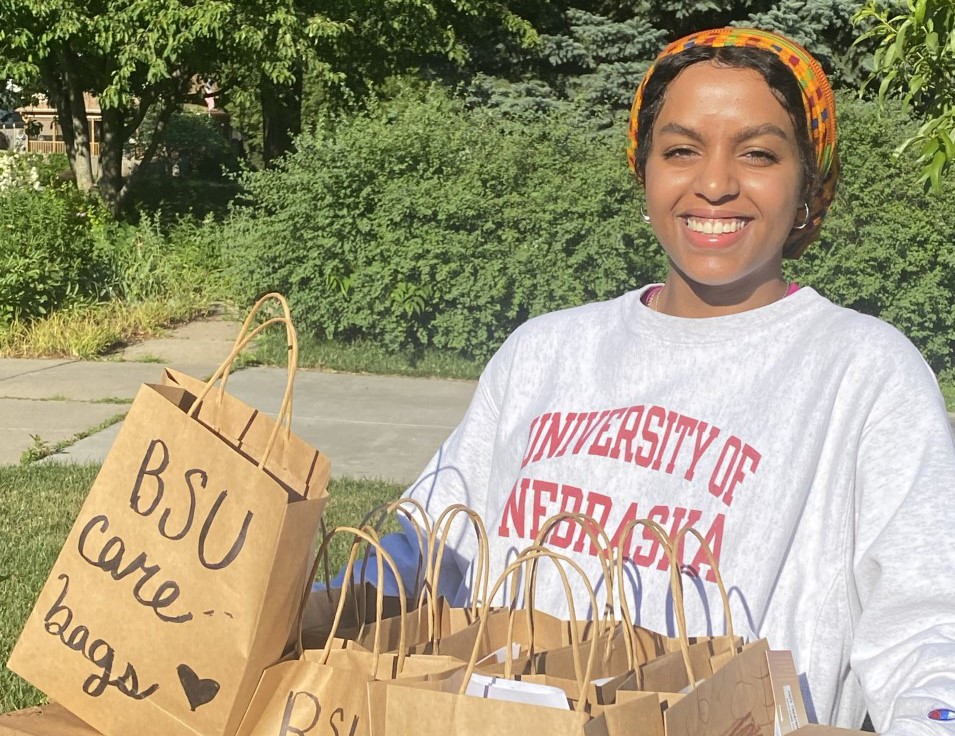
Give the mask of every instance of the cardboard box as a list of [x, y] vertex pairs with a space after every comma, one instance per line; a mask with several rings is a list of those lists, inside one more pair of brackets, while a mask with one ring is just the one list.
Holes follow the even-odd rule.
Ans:
[[799, 678], [791, 652], [787, 650], [771, 650], [766, 653], [776, 713], [775, 726], [775, 736], [785, 736], [808, 724], [809, 720], [805, 706]]

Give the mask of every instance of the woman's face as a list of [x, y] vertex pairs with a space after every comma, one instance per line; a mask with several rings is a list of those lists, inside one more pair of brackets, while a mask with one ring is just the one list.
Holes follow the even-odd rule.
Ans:
[[688, 316], [741, 311], [764, 305], [781, 297], [781, 262], [783, 245], [794, 224], [802, 221], [801, 168], [794, 127], [789, 115], [756, 70], [718, 66], [706, 61], [687, 67], [670, 84], [653, 128], [652, 144], [645, 171], [647, 210], [653, 227], [671, 262], [667, 283], [670, 311]]

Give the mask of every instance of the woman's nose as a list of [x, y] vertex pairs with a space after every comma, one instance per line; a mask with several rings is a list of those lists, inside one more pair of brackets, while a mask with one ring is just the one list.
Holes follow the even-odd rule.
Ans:
[[703, 156], [700, 160], [695, 184], [697, 193], [713, 205], [735, 197], [739, 194], [739, 184], [732, 160], [724, 156], [714, 154]]

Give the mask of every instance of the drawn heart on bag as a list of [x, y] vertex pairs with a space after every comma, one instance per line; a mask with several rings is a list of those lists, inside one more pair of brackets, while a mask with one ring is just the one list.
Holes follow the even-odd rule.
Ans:
[[220, 688], [220, 683], [210, 678], [200, 678], [190, 666], [181, 663], [176, 669], [184, 692], [193, 712], [200, 706], [208, 703], [216, 697]]

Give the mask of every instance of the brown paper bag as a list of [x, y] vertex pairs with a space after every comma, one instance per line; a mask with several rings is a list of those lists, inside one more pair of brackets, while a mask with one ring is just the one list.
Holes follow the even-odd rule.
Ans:
[[[341, 639], [358, 641], [367, 648], [377, 635], [375, 629], [379, 622], [386, 621], [382, 646], [383, 651], [390, 651], [398, 644], [397, 622], [402, 613], [397, 596], [379, 596], [375, 585], [365, 580], [370, 550], [368, 546], [360, 567], [361, 573], [359, 582], [345, 578], [342, 588], [332, 588], [327, 554], [320, 562], [324, 569], [324, 588], [308, 592], [302, 625], [302, 640], [304, 649], [318, 649], [324, 646], [330, 634], [330, 627], [341, 598], [344, 598], [341, 623], [335, 636]], [[410, 594], [417, 599], [417, 604], [412, 610], [404, 612], [406, 625], [412, 627], [405, 634], [408, 641], [412, 643], [419, 641], [427, 630], [429, 613], [421, 608], [430, 571], [430, 560], [425, 553], [432, 531], [431, 523], [423, 506], [416, 499], [402, 498], [382, 505], [367, 513], [359, 525], [361, 529], [369, 528], [378, 534], [389, 516], [398, 512], [404, 515], [418, 538], [420, 552], [416, 578]]]
[[[139, 391], [11, 655], [9, 667], [98, 730], [118, 736], [214, 736], [234, 733], [263, 670], [281, 657], [294, 624], [318, 524], [327, 501], [328, 459], [287, 429], [297, 357], [294, 329], [287, 319], [270, 320], [246, 335], [208, 384], [168, 370], [164, 386], [144, 385]], [[275, 321], [285, 324], [292, 348], [287, 389], [277, 421], [213, 386], [249, 340]]]
[[[674, 539], [668, 539], [660, 526], [646, 520], [639, 520], [629, 524], [621, 533], [622, 546], [636, 525], [648, 526], [659, 535], [670, 562], [671, 582], [677, 624], [679, 650], [655, 659], [636, 671], [632, 682], [617, 690], [617, 702], [625, 702], [630, 698], [639, 698], [647, 691], [655, 692], [661, 703], [664, 729], [668, 736], [703, 735], [713, 733], [753, 736], [772, 736], [774, 728], [775, 712], [766, 653], [768, 646], [764, 639], [739, 650], [739, 641], [734, 633], [728, 598], [717, 564], [703, 536], [691, 527], [683, 529]], [[692, 643], [687, 634], [679, 562], [675, 552], [688, 532], [697, 537], [713, 569], [723, 602], [727, 632], [726, 636], [704, 637]], [[618, 554], [617, 565], [620, 603], [628, 620], [629, 611], [622, 583], [623, 558]]]
[[[444, 548], [454, 516], [463, 512], [471, 519], [478, 537], [479, 558], [473, 588], [477, 593], [470, 608], [451, 608], [443, 597], [434, 600], [431, 640], [412, 651], [442, 653], [465, 659], [476, 649], [479, 661], [513, 643], [522, 644], [522, 653], [517, 659], [519, 672], [534, 653], [568, 647], [572, 641], [570, 630], [573, 626], [581, 637], [589, 637], [604, 626], [612, 626], [613, 621], [596, 623], [587, 619], [567, 621], [533, 610], [533, 592], [536, 581], [536, 561], [532, 560], [529, 574], [524, 576], [524, 599], [526, 607], [514, 615], [510, 611], [516, 607], [521, 588], [515, 584], [511, 591], [510, 607], [491, 607], [487, 591], [490, 569], [486, 530], [478, 514], [462, 505], [448, 507], [436, 525], [436, 551], [431, 588], [437, 591]], [[565, 513], [551, 518], [543, 526], [538, 538], [543, 538], [559, 521], [569, 518], [591, 522], [584, 527], [596, 545], [599, 540], [597, 523], [585, 515]], [[504, 656], [499, 656], [492, 662], [482, 662], [481, 672], [503, 672]], [[605, 610], [612, 606], [612, 586], [607, 585], [608, 603]], [[487, 625], [482, 629], [479, 624], [482, 617], [487, 618]], [[611, 567], [605, 564], [605, 576], [612, 573]], [[526, 550], [543, 549], [540, 545], [533, 545]], [[442, 532], [441, 522], [447, 516]]]
[[[407, 658], [400, 644], [398, 654], [381, 654], [380, 635], [376, 638], [374, 652], [365, 651], [353, 642], [347, 642], [335, 637], [345, 608], [346, 598], [340, 597], [339, 604], [329, 628], [331, 633], [322, 651], [306, 650], [299, 658], [277, 664], [263, 674], [237, 736], [308, 734], [315, 736], [332, 736], [346, 732], [351, 736], [362, 736], [368, 732], [367, 682], [459, 669], [463, 663], [453, 659], [431, 657]], [[379, 545], [373, 529], [360, 530], [341, 526], [332, 533], [349, 533], [355, 537], [345, 569], [346, 579], [351, 576], [361, 539], [377, 549], [378, 580], [386, 563], [396, 576], [398, 583], [398, 598], [403, 612], [406, 602], [403, 588], [394, 559]], [[331, 535], [324, 542], [317, 558], [323, 558]], [[380, 600], [375, 610], [381, 610]], [[383, 597], [381, 588], [376, 595]], [[413, 660], [412, 667], [404, 666]]]
[[[615, 571], [619, 568], [622, 575], [622, 565], [614, 565], [614, 548], [607, 534], [594, 518], [588, 515], [571, 512], [561, 512], [547, 519], [542, 525], [535, 539], [535, 547], [546, 545], [548, 536], [562, 523], [579, 524], [597, 551], [602, 573], [597, 589], [603, 588], [605, 598], [602, 622], [594, 622], [585, 620], [576, 622], [580, 635], [586, 638], [595, 637], [599, 652], [592, 671], [593, 678], [612, 678], [616, 681], [652, 659], [670, 652], [672, 648], [666, 637], [641, 627], [630, 627], [624, 632], [625, 624], [616, 621], [615, 589]], [[541, 675], [565, 689], [571, 697], [578, 698], [573, 687], [576, 678], [577, 658], [572, 645], [536, 652], [530, 647], [528, 654], [513, 661], [514, 673], [523, 676]], [[532, 562], [526, 581], [524, 594], [528, 609], [533, 611], [536, 581], [536, 564]], [[504, 662], [494, 665], [484, 665], [479, 671], [487, 673], [505, 673]], [[592, 698], [606, 703], [609, 695], [601, 692], [601, 686], [593, 686]], [[651, 530], [657, 533], [666, 547], [670, 543], [664, 532], [651, 526]]]
[[54, 704], [43, 705], [0, 715], [0, 736], [100, 736], [100, 733], [92, 728], [61, 706]]
[[739, 736], [772, 736], [774, 732], [775, 709], [766, 656], [769, 647], [764, 639], [746, 647], [718, 670], [700, 682], [682, 698], [670, 704], [663, 714], [666, 732], [670, 736], [686, 734], [735, 734]]
[[[703, 644], [710, 645], [708, 656], [694, 658], [688, 646], [685, 651], [690, 682], [696, 683], [685, 696], [670, 704], [664, 713], [666, 734], [707, 733], [730, 733], [749, 736], [773, 736], [775, 723], [775, 707], [767, 658], [768, 642], [761, 640], [737, 650], [728, 597], [712, 551], [701, 534], [694, 528], [686, 527], [673, 540], [672, 549], [677, 550], [688, 532], [697, 538], [714, 572], [723, 602], [728, 635], [722, 641], [717, 637]], [[677, 586], [674, 603], [681, 638], [688, 641], [681, 589]], [[675, 554], [671, 559], [671, 571], [677, 576], [678, 561]]]
[[[478, 661], [477, 648], [472, 652], [467, 669], [422, 681], [399, 681], [369, 684], [371, 736], [435, 736], [447, 734], [494, 734], [498, 736], [525, 736], [529, 732], [576, 736], [605, 734], [613, 736], [629, 733], [635, 720], [659, 713], [659, 702], [651, 695], [617, 706], [607, 706], [600, 715], [594, 716], [588, 711], [586, 698], [596, 647], [592, 639], [586, 664], [578, 658], [576, 672], [579, 676], [578, 689], [584, 696], [567, 710], [523, 702], [492, 700], [465, 693]], [[590, 582], [576, 563], [564, 556], [539, 548], [526, 550], [506, 569], [493, 588], [490, 599], [495, 597], [509, 575], [514, 574], [529, 560], [546, 556], [576, 569], [580, 574], [591, 599], [596, 604]], [[575, 619], [572, 593], [562, 565], [557, 565], [567, 597], [571, 620]], [[579, 646], [578, 631], [571, 627], [574, 644]], [[486, 628], [491, 617], [484, 617], [478, 626]], [[483, 631], [475, 638], [479, 643]]]
[[[419, 558], [419, 571], [423, 572], [423, 582], [416, 596], [416, 602], [403, 620], [406, 627], [403, 638], [415, 653], [437, 652], [441, 647], [435, 644], [440, 639], [464, 630], [479, 619], [482, 611], [488, 610], [483, 602], [487, 593], [489, 570], [489, 557], [487, 535], [482, 521], [476, 512], [459, 503], [445, 508], [432, 526], [422, 505], [414, 499], [404, 498], [373, 510], [363, 521], [377, 521], [376, 530], [387, 514], [402, 510], [418, 536]], [[399, 606], [394, 596], [377, 597], [383, 601], [383, 612], [376, 616], [375, 607], [369, 602], [376, 599], [375, 587], [368, 583], [344, 591], [328, 588], [326, 575], [326, 590], [311, 593], [306, 610], [303, 638], [306, 648], [321, 648], [328, 637], [328, 626], [341, 595], [347, 595], [342, 626], [337, 634], [339, 638], [354, 640], [366, 648], [370, 648], [375, 637], [380, 635], [382, 652], [396, 651], [400, 634]], [[477, 535], [478, 553], [473, 588], [477, 593], [470, 607], [452, 607], [447, 600], [436, 595], [440, 582], [440, 571], [444, 556], [446, 542], [454, 521], [460, 515], [468, 516]], [[465, 659], [472, 649], [469, 643], [460, 650]], [[410, 510], [418, 511], [417, 517], [411, 514]]]

